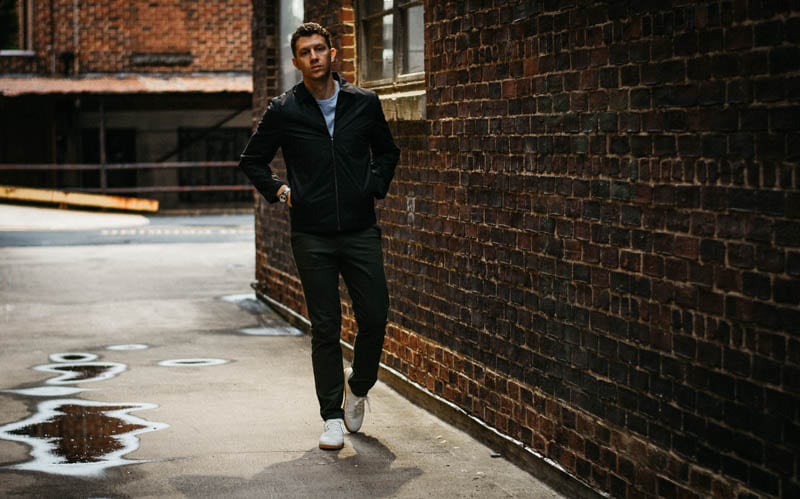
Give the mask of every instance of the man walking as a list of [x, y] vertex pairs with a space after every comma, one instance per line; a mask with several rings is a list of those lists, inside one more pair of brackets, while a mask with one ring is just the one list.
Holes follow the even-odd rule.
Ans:
[[[271, 100], [256, 130], [241, 156], [240, 166], [266, 201], [286, 203], [290, 210], [292, 251], [302, 284], [312, 327], [312, 360], [316, 392], [324, 425], [318, 446], [323, 449], [342, 449], [345, 430], [356, 433], [362, 425], [366, 395], [376, 382], [388, 313], [388, 294], [381, 247], [381, 230], [376, 224], [375, 200], [386, 197], [400, 153], [393, 140], [378, 98], [373, 92], [352, 85], [330, 69], [336, 55], [328, 30], [316, 23], [305, 23], [290, 38], [294, 66], [302, 73], [303, 81], [284, 94]], [[358, 328], [352, 366], [342, 371], [342, 355], [340, 343], [341, 315], [339, 284], [340, 274], [347, 287]], [[269, 165], [279, 147], [283, 152], [289, 185], [274, 175]]]

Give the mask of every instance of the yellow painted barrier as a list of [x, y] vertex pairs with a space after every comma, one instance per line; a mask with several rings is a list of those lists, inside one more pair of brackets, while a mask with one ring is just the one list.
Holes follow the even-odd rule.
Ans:
[[107, 195], [70, 192], [0, 185], [0, 199], [84, 206], [142, 212], [157, 212], [159, 208], [158, 200]]

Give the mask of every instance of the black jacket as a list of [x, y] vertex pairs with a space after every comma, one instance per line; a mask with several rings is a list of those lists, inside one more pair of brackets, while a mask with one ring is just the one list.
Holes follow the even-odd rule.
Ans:
[[344, 232], [367, 228], [376, 222], [375, 200], [386, 197], [400, 153], [394, 142], [377, 96], [374, 92], [352, 85], [334, 73], [340, 84], [340, 92], [337, 101], [333, 139], [329, 134], [322, 112], [314, 98], [302, 82], [280, 96], [271, 100], [256, 130], [242, 154], [239, 165], [265, 199], [272, 203], [278, 200], [276, 194], [283, 182], [274, 175], [269, 165], [280, 146], [285, 161], [291, 195], [291, 226], [293, 231], [320, 233]]

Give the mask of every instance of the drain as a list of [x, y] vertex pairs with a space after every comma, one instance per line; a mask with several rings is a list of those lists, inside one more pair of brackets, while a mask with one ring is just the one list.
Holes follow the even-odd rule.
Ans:
[[107, 350], [118, 351], [141, 350], [148, 349], [150, 346], [143, 344], [124, 344], [122, 345], [112, 345], [107, 347]]
[[202, 358], [189, 358], [187, 359], [178, 359], [162, 361], [158, 363], [159, 366], [170, 367], [184, 367], [188, 366], [192, 367], [199, 366], [211, 366], [224, 364], [230, 362], [224, 359]]
[[174, 359], [170, 360], [163, 360], [157, 364], [160, 366], [167, 367], [194, 367], [217, 366], [228, 363], [229, 361], [222, 359]]
[[89, 362], [97, 360], [99, 356], [95, 354], [87, 353], [71, 353], [60, 353], [50, 354], [49, 359], [53, 362]]
[[98, 476], [107, 468], [147, 461], [123, 459], [125, 455], [138, 449], [139, 445], [138, 434], [160, 430], [168, 427], [166, 423], [149, 422], [128, 413], [135, 411], [157, 408], [155, 404], [95, 402], [75, 399], [48, 400], [39, 404], [37, 413], [25, 420], [0, 426], [0, 438], [30, 445], [32, 461], [9, 466], [8, 468], [74, 476]]
[[109, 379], [126, 370], [126, 365], [113, 362], [76, 362], [74, 363], [66, 363], [42, 365], [34, 367], [35, 370], [60, 374], [61, 375], [45, 382], [48, 384], [68, 384], [100, 381]]

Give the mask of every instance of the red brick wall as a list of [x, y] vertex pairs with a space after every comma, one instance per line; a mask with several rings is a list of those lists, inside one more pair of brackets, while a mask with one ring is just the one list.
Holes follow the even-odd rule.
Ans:
[[[205, 0], [201, 2], [190, 0], [129, 1], [117, 0], [105, 0], [90, 2], [79, 2], [77, 12], [71, 0], [39, 0], [35, 3], [34, 44], [35, 57], [0, 57], [0, 73], [20, 72], [45, 74], [62, 72], [64, 67], [58, 57], [62, 52], [71, 51], [77, 53], [78, 73], [141, 72], [161, 72], [250, 71], [252, 66], [251, 29], [252, 6], [249, 0]], [[164, 61], [167, 55], [173, 56], [173, 61]], [[180, 55], [181, 59], [175, 64], [174, 55]], [[78, 34], [76, 47], [75, 41], [76, 25]], [[152, 59], [155, 53], [160, 59]]]
[[[290, 249], [288, 245], [289, 223], [286, 213], [282, 213], [270, 207], [260, 196], [256, 194], [256, 267], [260, 269], [258, 279], [266, 283], [274, 290], [271, 296], [277, 291], [285, 294], [280, 298], [295, 303], [302, 302], [302, 295], [298, 290], [300, 281], [292, 275], [294, 270]], [[254, 128], [265, 109], [269, 99], [279, 94], [278, 68], [280, 63], [278, 12], [279, 4], [278, 0], [253, 0], [253, 29], [254, 91], [253, 95], [254, 109]], [[276, 172], [283, 175], [284, 169], [279, 156], [272, 165]], [[264, 274], [263, 269], [272, 268], [268, 275]], [[291, 284], [285, 287], [282, 283], [284, 279]]]
[[340, 72], [348, 81], [355, 82], [355, 17], [353, 0], [322, 0], [324, 1], [306, 2], [305, 13], [305, 20], [322, 24], [331, 32], [333, 45], [337, 48], [337, 63], [334, 69]]
[[[380, 206], [393, 305], [384, 362], [488, 424], [556, 462], [580, 480], [616, 497], [799, 496], [800, 366], [800, 7], [796, 2], [703, 1], [699, 2], [447, 2], [426, 2], [427, 121], [392, 124], [403, 153], [391, 194]], [[258, 275], [264, 293], [301, 312], [303, 300], [289, 251], [284, 210], [261, 206]], [[352, 340], [353, 322], [348, 317], [345, 337]]]
[[258, 119], [266, 106], [268, 99], [277, 95], [279, 88], [279, 83], [276, 69], [279, 57], [278, 39], [279, 35], [278, 18], [278, 0], [253, 0], [252, 5], [253, 12], [252, 27], [252, 51], [251, 60], [256, 61], [252, 68], [255, 83], [253, 87], [254, 119]]

